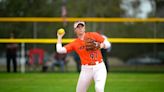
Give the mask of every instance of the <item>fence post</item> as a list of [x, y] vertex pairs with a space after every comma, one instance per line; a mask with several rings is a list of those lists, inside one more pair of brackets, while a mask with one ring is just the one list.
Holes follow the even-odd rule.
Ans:
[[21, 57], [20, 61], [21, 67], [21, 73], [25, 73], [25, 43], [21, 43]]

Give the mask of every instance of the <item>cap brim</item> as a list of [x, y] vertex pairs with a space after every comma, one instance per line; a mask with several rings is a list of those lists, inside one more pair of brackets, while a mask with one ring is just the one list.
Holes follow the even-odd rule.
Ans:
[[74, 28], [77, 28], [78, 25], [81, 25], [85, 26], [85, 23], [80, 21], [81, 22], [75, 22], [74, 24]]

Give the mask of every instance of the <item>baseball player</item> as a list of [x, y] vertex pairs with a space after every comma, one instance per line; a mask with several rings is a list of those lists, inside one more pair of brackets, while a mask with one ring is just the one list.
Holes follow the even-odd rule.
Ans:
[[109, 43], [107, 39], [104, 38], [99, 34], [95, 32], [85, 32], [85, 22], [81, 21], [79, 21], [74, 23], [74, 32], [76, 33], [77, 37], [74, 41], [68, 44], [63, 47], [62, 44], [62, 37], [63, 37], [65, 33], [61, 34], [57, 33], [58, 38], [57, 42], [56, 47], [58, 53], [68, 53], [72, 51], [76, 51], [80, 57], [81, 61], [81, 70], [77, 85], [76, 90], [76, 92], [87, 92], [87, 90], [92, 80], [94, 80], [95, 84], [95, 88], [96, 92], [104, 92], [105, 82], [106, 82], [107, 72], [105, 66], [103, 62], [102, 56], [100, 50], [102, 48], [106, 48], [104, 49], [110, 48], [111, 44]]

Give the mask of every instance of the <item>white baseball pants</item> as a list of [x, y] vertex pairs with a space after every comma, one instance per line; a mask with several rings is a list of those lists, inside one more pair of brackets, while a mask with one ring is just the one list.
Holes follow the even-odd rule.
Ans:
[[89, 87], [92, 80], [94, 80], [95, 86], [95, 88], [96, 92], [104, 92], [105, 83], [106, 81], [107, 73], [106, 68], [104, 62], [102, 62], [96, 65], [82, 65], [80, 74], [77, 85], [76, 90], [76, 92], [87, 92], [88, 87]]

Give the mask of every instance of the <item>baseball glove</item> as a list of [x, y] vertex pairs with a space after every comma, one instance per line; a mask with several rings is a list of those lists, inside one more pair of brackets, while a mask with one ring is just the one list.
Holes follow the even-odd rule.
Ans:
[[100, 47], [100, 43], [96, 41], [95, 40], [90, 38], [86, 38], [85, 40], [84, 38], [85, 44], [85, 46], [87, 51], [94, 51], [99, 49]]

